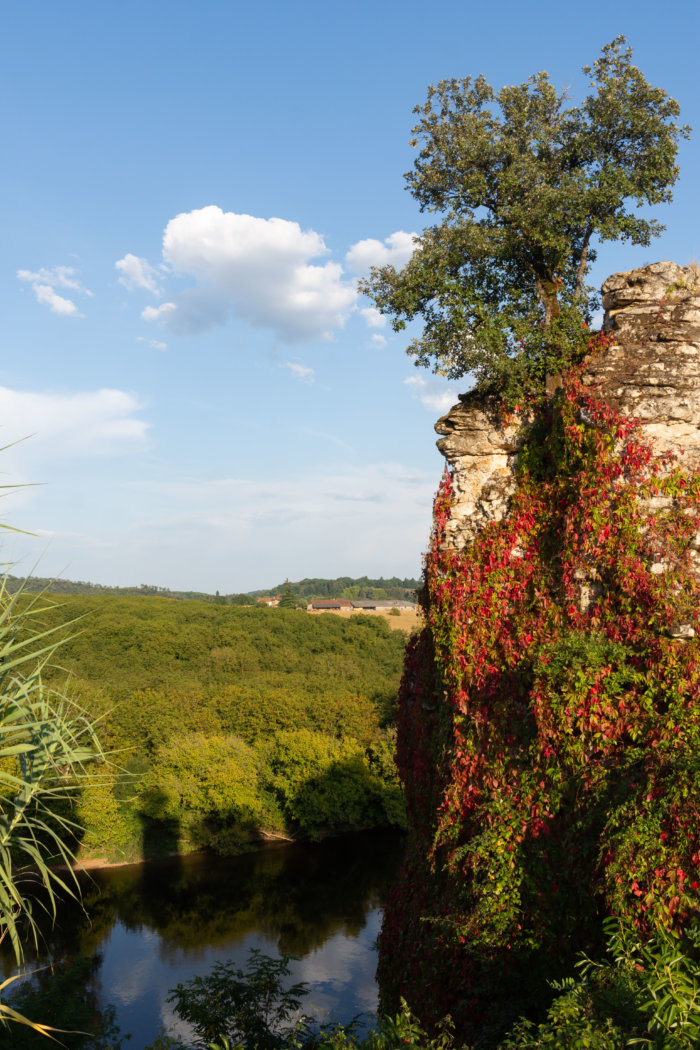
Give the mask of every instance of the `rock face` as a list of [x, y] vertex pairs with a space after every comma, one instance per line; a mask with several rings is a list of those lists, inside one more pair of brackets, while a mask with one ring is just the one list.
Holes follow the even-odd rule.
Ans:
[[[700, 270], [693, 266], [684, 268], [670, 262], [662, 262], [612, 276], [603, 284], [604, 330], [616, 339], [605, 352], [591, 359], [582, 381], [613, 407], [641, 421], [645, 432], [659, 452], [670, 451], [684, 455], [683, 466], [700, 461]], [[468, 393], [437, 424], [438, 446], [452, 470], [455, 499], [446, 542], [457, 551], [467, 546], [486, 523], [504, 518], [514, 486], [513, 470], [523, 438], [524, 420], [516, 418], [505, 426], [500, 423], [493, 401]]]
[[522, 443], [520, 418], [506, 427], [500, 423], [495, 403], [477, 395], [468, 394], [460, 396], [460, 402], [436, 423], [435, 430], [444, 436], [436, 443], [452, 469], [454, 502], [451, 520], [448, 527], [448, 545], [460, 550], [470, 543], [479, 530], [491, 521], [502, 519], [507, 510], [509, 497], [514, 489], [513, 469], [515, 456]]
[[597, 388], [604, 400], [625, 414], [637, 418], [658, 451], [670, 450], [683, 453], [694, 460], [700, 459], [700, 271], [695, 267], [684, 268], [669, 262], [661, 262], [636, 270], [614, 275], [603, 284], [604, 328], [617, 339], [607, 352], [592, 360], [583, 381]]

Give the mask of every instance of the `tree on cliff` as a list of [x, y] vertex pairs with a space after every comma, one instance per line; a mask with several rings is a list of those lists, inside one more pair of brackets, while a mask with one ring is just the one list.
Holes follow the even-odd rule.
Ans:
[[416, 317], [424, 318], [424, 332], [407, 348], [416, 361], [453, 380], [472, 372], [478, 386], [512, 394], [520, 388], [542, 387], [546, 373], [557, 372], [584, 347], [583, 326], [596, 302], [584, 280], [594, 258], [593, 242], [619, 239], [645, 245], [665, 228], [656, 221], [638, 216], [629, 207], [670, 201], [678, 173], [677, 144], [691, 129], [677, 124], [679, 104], [662, 89], [652, 87], [631, 61], [632, 52], [621, 35], [603, 48], [600, 59], [582, 71], [589, 76], [592, 90], [579, 106], [566, 108], [567, 91], [556, 91], [545, 71], [533, 75], [524, 83], [495, 91], [483, 77], [446, 80], [430, 87], [426, 103], [413, 109], [419, 116], [412, 143], [421, 150], [405, 179], [422, 211], [443, 214], [440, 222], [424, 231], [408, 264], [399, 272], [391, 265], [375, 268], [360, 286], [398, 331]]

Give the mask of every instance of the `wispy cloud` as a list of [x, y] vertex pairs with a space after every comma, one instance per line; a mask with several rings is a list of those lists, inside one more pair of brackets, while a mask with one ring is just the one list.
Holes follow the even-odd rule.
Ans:
[[150, 339], [142, 336], [138, 336], [137, 341], [146, 343], [150, 348], [162, 351], [167, 350], [168, 344], [162, 340]]
[[308, 385], [312, 385], [315, 380], [315, 374], [314, 369], [296, 362], [284, 362], [282, 366], [290, 370], [296, 378]]
[[75, 268], [66, 266], [58, 266], [51, 269], [42, 268], [36, 271], [21, 269], [17, 271], [17, 278], [30, 284], [38, 303], [48, 306], [51, 311], [59, 315], [77, 317], [82, 316], [77, 306], [73, 300], [58, 293], [55, 288], [68, 289], [92, 298], [93, 293], [82, 284], [77, 277]]
[[27, 460], [35, 462], [49, 459], [83, 457], [118, 453], [143, 443], [150, 425], [135, 415], [142, 406], [133, 395], [118, 389], [103, 389], [65, 393], [22, 390], [0, 387], [0, 415], [3, 439], [12, 442], [28, 438], [4, 452], [7, 473], [23, 472], [22, 464]]

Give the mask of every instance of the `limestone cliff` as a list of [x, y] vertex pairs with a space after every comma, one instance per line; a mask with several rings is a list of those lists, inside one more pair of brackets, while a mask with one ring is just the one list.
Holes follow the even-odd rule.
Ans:
[[[602, 287], [605, 316], [603, 330], [615, 339], [603, 353], [590, 358], [582, 382], [622, 414], [640, 419], [645, 436], [653, 440], [658, 451], [670, 450], [700, 460], [700, 272], [697, 267], [684, 268], [671, 262], [663, 262], [611, 276]], [[503, 425], [496, 400], [467, 393], [434, 427], [441, 436], [437, 443], [451, 470], [454, 499], [446, 541], [456, 549], [464, 549], [486, 523], [502, 519], [507, 509], [509, 496], [514, 490], [514, 473], [518, 451], [524, 440], [527, 422], [518, 416]]]
[[700, 588], [700, 280], [696, 269], [661, 263], [611, 277], [603, 286], [604, 326], [584, 364], [562, 377], [562, 387], [544, 404], [504, 420], [496, 400], [468, 394], [438, 422], [439, 445], [450, 467], [438, 494], [425, 574], [425, 629], [408, 648], [399, 709], [398, 761], [406, 792], [411, 829], [403, 875], [386, 909], [380, 944], [380, 980], [385, 1007], [392, 1009], [402, 994], [427, 1023], [451, 1012], [463, 1036], [486, 1047], [495, 1045], [500, 1026], [545, 1002], [549, 977], [560, 976], [577, 948], [592, 950], [604, 915], [620, 916], [643, 936], [657, 925], [681, 928], [700, 913]]

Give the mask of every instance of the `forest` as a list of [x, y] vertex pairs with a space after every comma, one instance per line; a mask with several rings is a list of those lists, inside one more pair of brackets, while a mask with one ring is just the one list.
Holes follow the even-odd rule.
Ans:
[[99, 728], [100, 741], [108, 759], [94, 766], [79, 794], [74, 815], [81, 828], [80, 856], [120, 861], [203, 848], [229, 853], [245, 850], [266, 837], [319, 837], [352, 829], [403, 823], [403, 801], [393, 762], [395, 709], [405, 636], [378, 617], [314, 617], [282, 609], [224, 607], [210, 603], [144, 597], [24, 595], [20, 601], [31, 608], [33, 630], [57, 631], [62, 643], [42, 674], [46, 685], [70, 695]]

